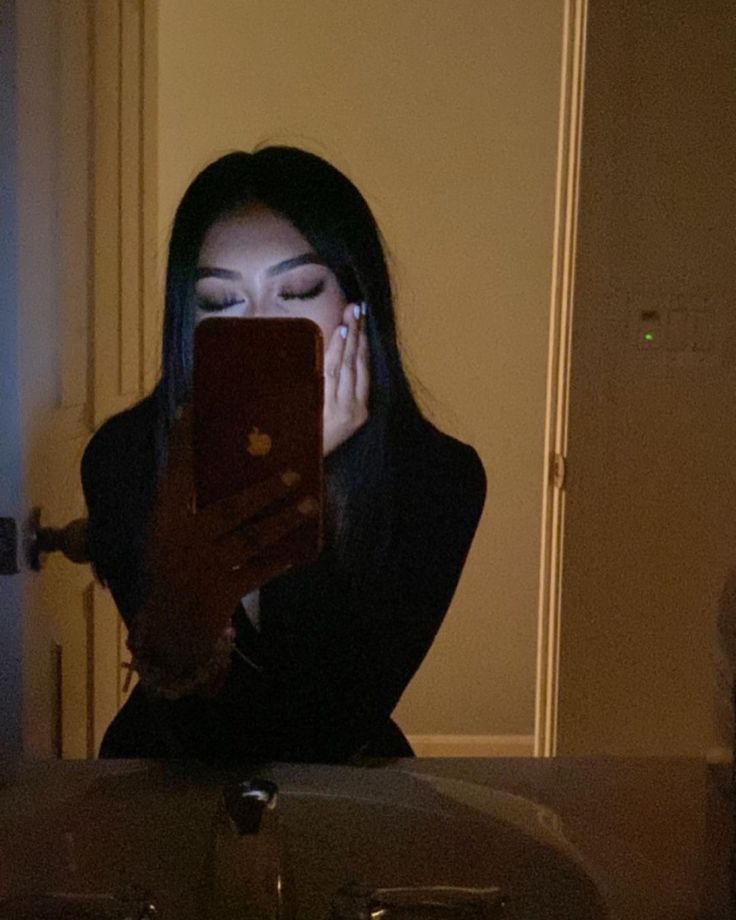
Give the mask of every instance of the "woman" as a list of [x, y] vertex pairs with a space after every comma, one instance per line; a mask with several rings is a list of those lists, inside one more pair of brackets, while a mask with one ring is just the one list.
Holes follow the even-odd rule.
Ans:
[[[294, 148], [270, 147], [223, 156], [194, 178], [177, 211], [171, 237], [167, 273], [162, 377], [154, 392], [135, 407], [108, 420], [92, 438], [82, 461], [82, 479], [89, 512], [89, 549], [97, 574], [109, 587], [128, 627], [134, 666], [142, 678], [107, 731], [100, 752], [103, 757], [191, 757], [217, 764], [246, 759], [347, 762], [363, 756], [412, 756], [411, 748], [389, 715], [427, 653], [453, 596], [485, 499], [485, 475], [475, 450], [440, 432], [421, 416], [407, 381], [397, 344], [391, 288], [379, 231], [364, 198], [346, 177], [319, 157]], [[190, 528], [189, 556], [176, 559], [162, 538], [189, 472], [186, 404], [191, 400], [193, 327], [212, 316], [306, 316], [320, 325], [325, 343], [324, 453], [327, 498], [325, 548], [315, 564], [285, 572], [276, 547], [267, 544], [241, 568], [238, 584], [224, 584], [209, 527], [193, 514], [181, 525]], [[239, 520], [264, 510], [269, 499], [244, 497]]]

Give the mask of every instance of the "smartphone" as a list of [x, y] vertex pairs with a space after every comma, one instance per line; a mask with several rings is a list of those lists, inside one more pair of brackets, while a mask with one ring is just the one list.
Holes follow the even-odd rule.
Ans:
[[321, 512], [287, 537], [290, 562], [298, 566], [315, 560], [321, 551], [323, 539], [324, 476], [323, 467], [323, 337], [318, 325], [306, 318], [208, 318], [195, 328], [193, 382], [193, 451], [195, 494], [198, 508], [246, 490], [250, 486], [293, 469], [302, 479], [284, 503], [298, 501], [309, 496], [316, 500]]

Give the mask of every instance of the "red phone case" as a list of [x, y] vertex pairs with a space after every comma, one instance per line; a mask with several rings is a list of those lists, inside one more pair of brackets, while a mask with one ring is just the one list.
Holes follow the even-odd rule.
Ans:
[[291, 542], [287, 555], [294, 566], [314, 561], [321, 551], [323, 535], [323, 451], [322, 436], [323, 394], [323, 342], [320, 328], [309, 319], [213, 318], [200, 322], [195, 331], [194, 355], [193, 436], [194, 476], [198, 508], [237, 493], [250, 486], [291, 469], [299, 473], [302, 480], [285, 501], [289, 503], [309, 495], [317, 500], [321, 512], [283, 540]]

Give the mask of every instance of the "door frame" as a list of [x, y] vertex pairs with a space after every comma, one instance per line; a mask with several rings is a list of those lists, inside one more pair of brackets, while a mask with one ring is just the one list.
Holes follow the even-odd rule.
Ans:
[[582, 129], [588, 0], [565, 0], [563, 33], [555, 207], [555, 217], [551, 290], [549, 348], [547, 375], [544, 452], [546, 460], [543, 490], [539, 587], [534, 754], [538, 757], [556, 756], [559, 695], [559, 655], [562, 612], [561, 597], [565, 517], [569, 400], [580, 159]]

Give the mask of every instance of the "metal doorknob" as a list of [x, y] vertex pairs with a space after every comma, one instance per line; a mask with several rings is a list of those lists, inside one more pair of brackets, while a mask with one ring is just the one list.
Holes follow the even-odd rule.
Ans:
[[88, 521], [85, 517], [76, 519], [61, 528], [41, 527], [41, 508], [33, 508], [29, 523], [29, 536], [26, 553], [28, 565], [35, 571], [41, 571], [44, 556], [52, 552], [61, 552], [69, 561], [79, 564], [88, 563], [90, 559], [87, 543], [87, 529]]

